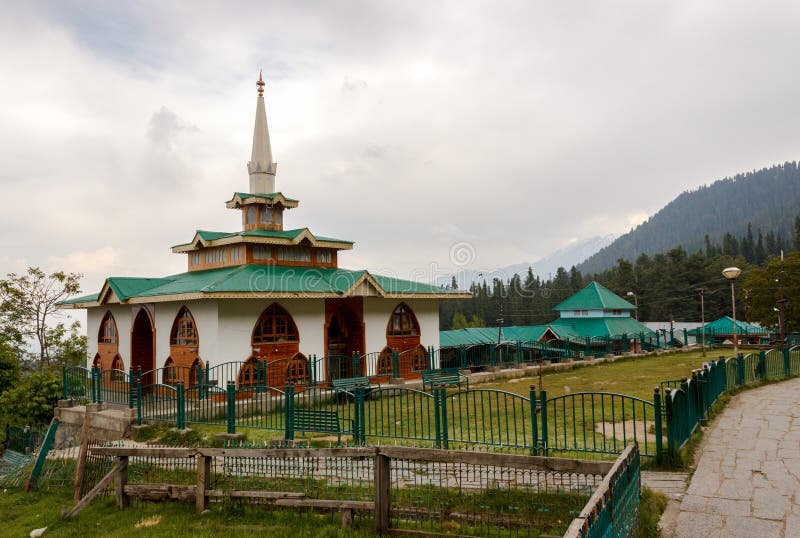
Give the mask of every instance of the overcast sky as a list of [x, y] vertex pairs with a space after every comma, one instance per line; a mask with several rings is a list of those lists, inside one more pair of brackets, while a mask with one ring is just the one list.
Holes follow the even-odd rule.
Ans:
[[96, 292], [107, 275], [163, 276], [186, 270], [185, 255], [170, 254], [169, 247], [190, 240], [196, 229], [231, 231], [240, 229], [240, 214], [223, 206], [233, 192], [246, 190], [259, 67], [264, 69], [268, 120], [278, 172], [276, 188], [302, 203], [286, 215], [286, 228], [309, 226], [313, 233], [356, 241], [355, 249], [340, 258], [340, 265], [427, 280], [426, 273], [453, 268], [452, 249], [468, 243], [465, 261], [476, 267], [496, 267], [539, 258], [580, 238], [628, 231], [681, 192], [724, 176], [797, 158], [800, 145], [800, 82], [798, 34], [800, 3], [711, 1], [532, 2], [258, 2], [4, 2], [0, 21], [0, 270], [3, 274], [32, 265], [85, 273], [84, 292]]

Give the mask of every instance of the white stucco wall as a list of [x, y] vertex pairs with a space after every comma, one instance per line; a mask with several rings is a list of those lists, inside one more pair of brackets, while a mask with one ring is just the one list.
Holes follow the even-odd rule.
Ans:
[[369, 297], [364, 299], [364, 317], [366, 332], [366, 352], [380, 352], [386, 345], [386, 330], [391, 315], [394, 310], [401, 302], [405, 302], [413, 311], [420, 325], [421, 339], [421, 344], [426, 347], [430, 346], [439, 347], [439, 322], [438, 299], [417, 299], [395, 300]]
[[324, 356], [324, 299], [287, 299], [278, 301], [266, 300], [219, 300], [219, 332], [216, 358], [209, 358], [212, 365], [233, 361], [242, 361], [251, 355], [251, 337], [253, 328], [260, 314], [272, 303], [276, 302], [286, 309], [293, 318], [298, 329], [300, 341], [300, 352], [308, 356], [315, 353], [319, 357]]
[[218, 311], [216, 301], [188, 301], [186, 302], [171, 302], [154, 304], [156, 335], [156, 355], [155, 360], [157, 369], [163, 367], [170, 353], [170, 334], [175, 318], [182, 307], [186, 306], [194, 319], [199, 337], [198, 355], [205, 362], [207, 357], [217, 356], [218, 328]]
[[[321, 358], [325, 355], [324, 341], [325, 303], [322, 299], [248, 300], [229, 299], [158, 303], [153, 305], [156, 331], [156, 367], [162, 367], [170, 352], [170, 334], [173, 322], [181, 307], [186, 305], [196, 322], [200, 343], [198, 352], [201, 359], [212, 366], [228, 362], [245, 360], [251, 353], [251, 334], [259, 315], [273, 302], [277, 302], [291, 314], [298, 328], [300, 339], [300, 351], [308, 356], [315, 354]], [[130, 366], [132, 312], [135, 307], [131, 305], [110, 305], [87, 309], [88, 354], [87, 365], [91, 367], [91, 362], [97, 351], [97, 336], [100, 323], [106, 311], [111, 311], [117, 323], [120, 354], [127, 370]], [[403, 301], [369, 297], [364, 299], [364, 313], [366, 353], [379, 352], [386, 344], [386, 329], [391, 313]], [[410, 299], [404, 301], [413, 311], [420, 325], [422, 346], [439, 348], [439, 322], [438, 299]]]
[[92, 362], [98, 350], [98, 336], [100, 324], [107, 311], [110, 311], [114, 317], [117, 326], [117, 330], [119, 347], [119, 354], [123, 361], [126, 371], [130, 366], [131, 336], [131, 306], [127, 305], [112, 304], [100, 307], [90, 308], [87, 309], [87, 368], [92, 366]]

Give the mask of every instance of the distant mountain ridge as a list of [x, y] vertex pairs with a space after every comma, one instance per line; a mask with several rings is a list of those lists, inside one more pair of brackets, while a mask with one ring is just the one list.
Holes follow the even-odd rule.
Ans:
[[681, 245], [689, 252], [703, 249], [706, 234], [712, 243], [719, 243], [724, 233], [729, 233], [739, 236], [746, 232], [749, 221], [754, 229], [772, 230], [786, 239], [791, 237], [794, 220], [800, 211], [800, 168], [797, 162], [788, 162], [784, 164], [736, 175], [732, 178], [726, 178], [691, 191], [685, 191], [646, 221], [600, 250], [576, 267], [585, 275], [601, 272], [615, 265], [618, 259], [623, 258], [632, 262], [641, 254], [653, 255]]
[[[568, 269], [584, 260], [604, 247], [610, 244], [618, 237], [614, 234], [602, 235], [576, 241], [565, 247], [555, 251], [535, 262], [522, 262], [499, 268], [487, 270], [463, 269], [458, 271], [455, 275], [459, 289], [469, 289], [471, 283], [486, 281], [490, 284], [496, 278], [506, 281], [510, 280], [517, 273], [524, 279], [529, 267], [532, 269], [533, 273], [543, 279], [547, 279], [554, 275], [560, 266]], [[435, 284], [440, 285], [450, 285], [452, 276], [442, 276], [437, 278]]]

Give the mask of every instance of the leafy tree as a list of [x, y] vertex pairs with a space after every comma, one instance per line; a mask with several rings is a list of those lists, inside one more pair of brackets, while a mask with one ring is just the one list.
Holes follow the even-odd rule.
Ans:
[[0, 412], [5, 423], [39, 425], [47, 423], [52, 416], [54, 408], [57, 404], [61, 390], [60, 382], [58, 377], [48, 372], [35, 372], [23, 378], [13, 387], [3, 392], [0, 398]]
[[778, 256], [769, 259], [764, 267], [754, 268], [747, 272], [742, 285], [749, 293], [748, 313], [751, 320], [755, 321], [766, 327], [778, 327], [778, 314], [775, 310], [781, 297], [781, 288], [785, 298], [789, 299], [784, 308], [785, 315], [784, 330], [790, 332], [800, 330], [800, 301], [792, 300], [800, 295], [800, 252], [795, 252], [786, 256], [783, 264]]
[[62, 365], [85, 365], [87, 357], [87, 349], [88, 339], [86, 335], [80, 334], [80, 322], [76, 321], [67, 329], [63, 323], [59, 323], [54, 327], [47, 329], [47, 338], [51, 352], [52, 357], [56, 359]]
[[471, 319], [467, 320], [466, 316], [461, 312], [457, 312], [453, 317], [453, 321], [452, 330], [458, 330], [466, 328], [480, 327], [484, 327], [484, 321], [476, 316], [474, 314]]
[[0, 329], [14, 340], [20, 342], [25, 338], [35, 338], [39, 346], [38, 356], [42, 365], [48, 365], [52, 356], [48, 322], [59, 315], [57, 303], [80, 291], [79, 274], [58, 271], [48, 275], [37, 267], [30, 267], [23, 276], [10, 272], [5, 280], [0, 280]]
[[0, 397], [7, 390], [20, 380], [22, 372], [17, 349], [6, 341], [0, 338]]

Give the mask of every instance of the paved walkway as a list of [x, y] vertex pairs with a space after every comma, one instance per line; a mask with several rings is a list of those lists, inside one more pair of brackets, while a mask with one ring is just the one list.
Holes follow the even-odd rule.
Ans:
[[675, 538], [714, 537], [779, 538], [800, 537], [800, 378], [743, 392], [734, 397], [706, 433], [698, 466], [680, 506]]

